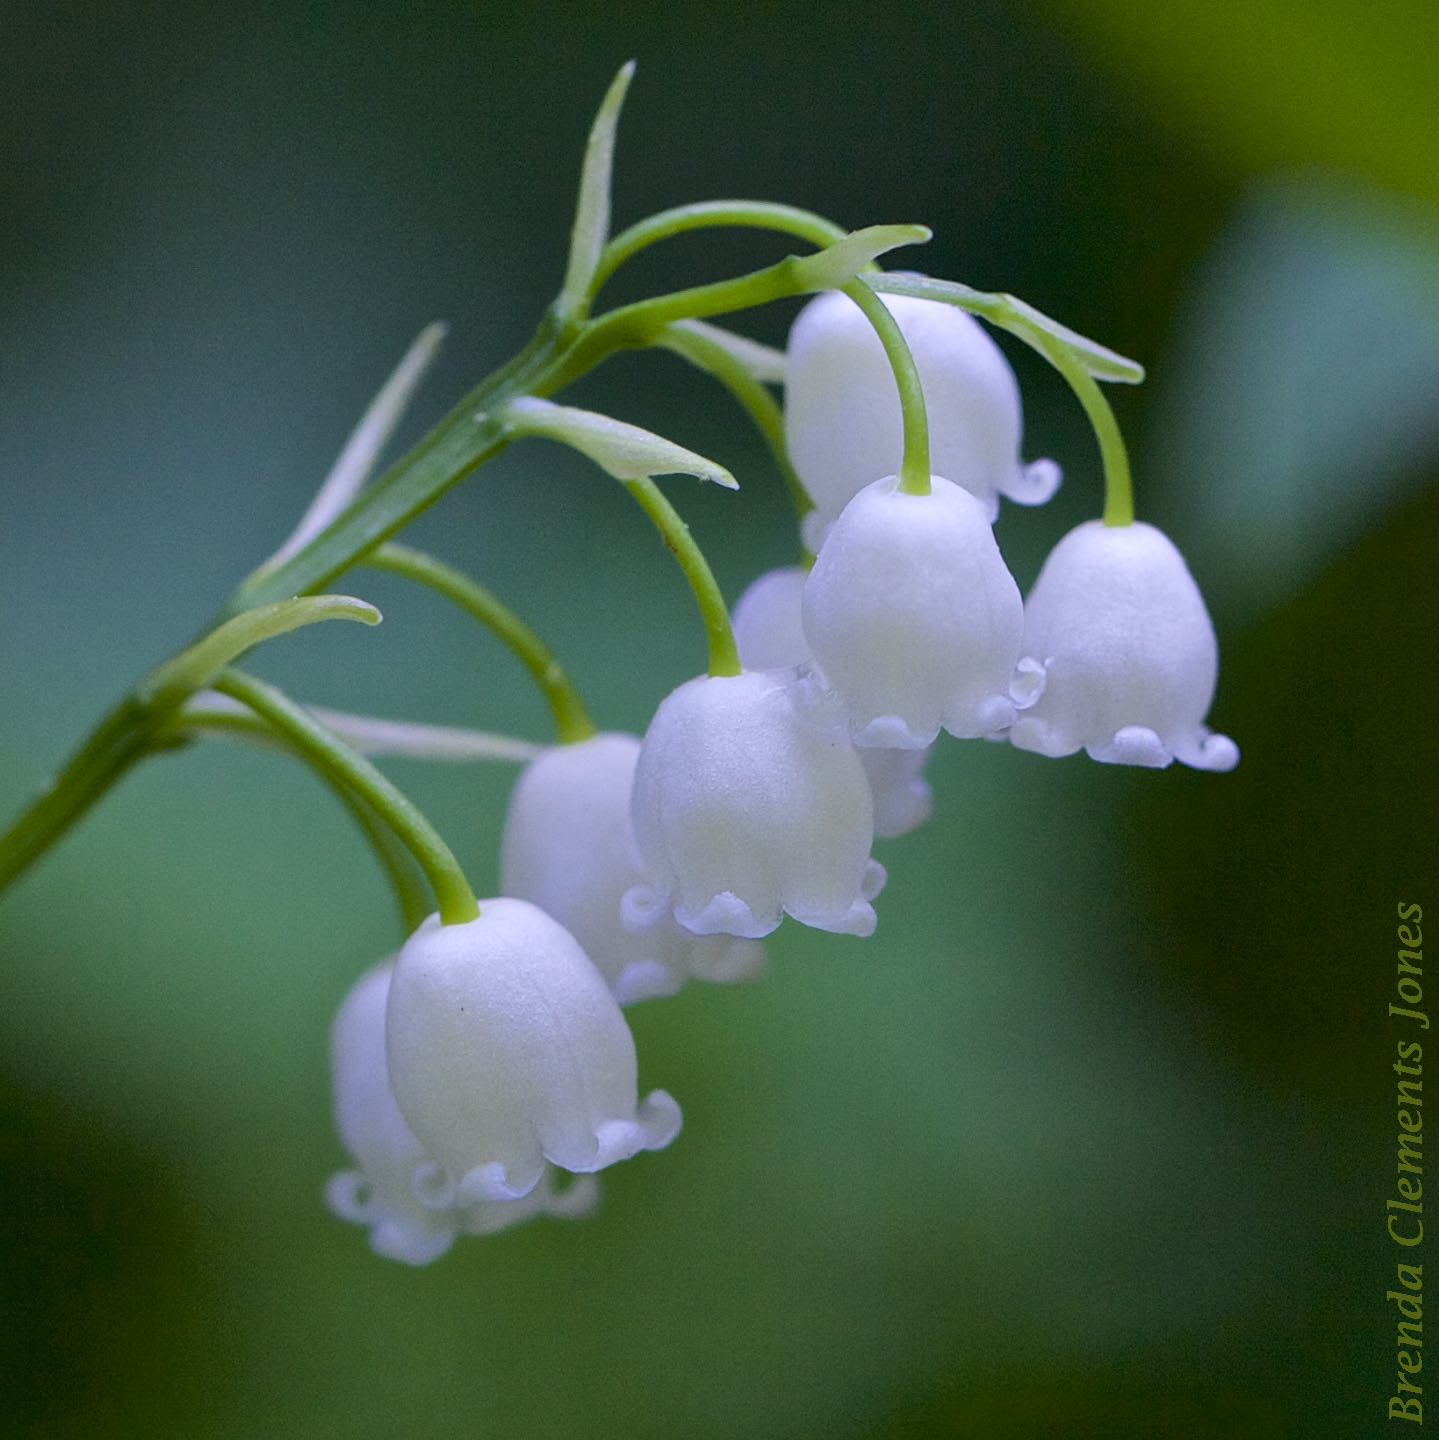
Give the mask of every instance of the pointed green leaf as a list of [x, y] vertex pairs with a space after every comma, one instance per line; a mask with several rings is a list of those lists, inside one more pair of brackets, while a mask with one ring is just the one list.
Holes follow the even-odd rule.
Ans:
[[732, 489], [740, 488], [730, 472], [713, 461], [644, 429], [602, 414], [560, 405], [533, 397], [522, 397], [511, 402], [501, 415], [510, 435], [541, 437], [557, 441], [580, 451], [617, 480], [632, 481], [668, 474], [687, 474]]
[[[361, 754], [371, 758], [400, 758], [449, 762], [493, 762], [526, 764], [546, 747], [506, 735], [412, 721], [393, 720], [346, 712], [299, 702], [310, 715]], [[172, 727], [178, 731], [198, 730], [237, 736], [261, 742], [273, 742], [273, 732], [245, 706], [215, 691], [205, 690], [195, 695], [176, 716]]]
[[183, 700], [189, 695], [211, 683], [228, 665], [260, 642], [311, 624], [332, 620], [350, 620], [373, 626], [381, 622], [381, 614], [372, 604], [340, 594], [296, 598], [250, 609], [223, 624], [151, 674], [138, 688], [139, 700], [159, 710]]
[[796, 275], [802, 277], [804, 288], [817, 291], [843, 288], [881, 255], [898, 248], [929, 242], [933, 233], [927, 226], [897, 224], [872, 226], [851, 232], [842, 239], [813, 254], [792, 261]]
[[436, 322], [421, 331], [367, 409], [296, 528], [257, 574], [264, 574], [298, 553], [345, 509], [364, 486], [447, 334], [445, 325]]
[[561, 317], [582, 312], [609, 236], [613, 156], [619, 115], [636, 66], [633, 59], [622, 66], [612, 82], [597, 113], [589, 135], [581, 177], [565, 281], [556, 308]]

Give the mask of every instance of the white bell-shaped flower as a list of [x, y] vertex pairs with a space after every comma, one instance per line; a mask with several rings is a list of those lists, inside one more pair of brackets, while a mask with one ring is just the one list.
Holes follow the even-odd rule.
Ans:
[[571, 1172], [588, 1173], [671, 1141], [680, 1127], [680, 1111], [668, 1093], [654, 1090], [642, 1104], [637, 1101], [635, 1048], [628, 1026], [603, 977], [568, 931], [532, 903], [510, 897], [482, 901], [480, 917], [466, 924], [444, 925], [433, 915], [408, 939], [397, 958], [388, 1005], [387, 1052], [394, 1097], [429, 1160], [417, 1170], [413, 1181], [422, 1201], [439, 1206], [527, 1197], [544, 1178], [546, 1161]]
[[447, 1251], [458, 1234], [490, 1234], [538, 1214], [577, 1216], [590, 1212], [598, 1196], [598, 1183], [592, 1176], [579, 1177], [561, 1191], [550, 1168], [526, 1197], [436, 1208], [422, 1203], [411, 1186], [412, 1174], [428, 1157], [402, 1115], [391, 1092], [385, 1049], [385, 1017], [393, 967], [388, 962], [367, 972], [354, 986], [336, 1014], [331, 1037], [333, 1100], [337, 1131], [356, 1168], [334, 1174], [326, 1185], [326, 1200], [337, 1217], [368, 1227], [372, 1249], [381, 1255], [415, 1265], [426, 1265]]
[[[768, 571], [750, 584], [736, 603], [732, 613], [732, 625], [741, 662], [748, 670], [784, 669], [807, 665], [811, 658], [801, 621], [801, 600], [808, 572], [796, 566]], [[916, 750], [859, 749], [858, 753], [872, 791], [875, 838], [892, 839], [907, 833], [928, 821], [933, 809], [933, 793], [921, 774], [932, 752], [932, 745]]]
[[884, 885], [884, 869], [870, 858], [874, 819], [869, 787], [856, 752], [841, 735], [810, 725], [793, 709], [790, 673], [779, 671], [693, 679], [664, 699], [647, 730], [635, 776], [632, 820], [647, 879], [626, 893], [624, 923], [639, 929], [658, 922], [668, 913], [696, 934], [730, 934], [757, 939], [776, 929], [784, 914], [819, 929], [859, 935], [872, 934], [877, 920], [870, 902]]
[[[817, 550], [824, 529], [863, 486], [899, 470], [903, 446], [902, 414], [893, 372], [873, 327], [848, 297], [831, 291], [806, 304], [792, 327], [787, 348], [784, 413], [787, 445], [792, 464], [817, 508], [804, 527], [808, 543]], [[965, 312], [942, 302], [888, 295], [880, 296], [895, 319], [913, 355], [927, 405], [932, 468], [977, 497], [992, 522], [1001, 494], [1024, 505], [1047, 502], [1059, 485], [1060, 471], [1053, 461], [1020, 462], [1021, 410], [1019, 387], [1007, 359], [981, 325]]]
[[1180, 553], [1163, 533], [1144, 523], [1113, 527], [1091, 520], [1067, 534], [1049, 555], [1025, 605], [1025, 648], [1044, 662], [1047, 682], [1038, 703], [1012, 726], [1009, 737], [1016, 747], [1057, 757], [1084, 749], [1098, 761], [1161, 767], [1176, 759], [1196, 768], [1224, 771], [1237, 765], [1239, 750], [1230, 738], [1209, 732], [1204, 723], [1217, 683], [1217, 641], [1204, 601]]
[[935, 476], [929, 495], [905, 494], [894, 475], [866, 486], [848, 504], [828, 535], [803, 590], [801, 621], [817, 668], [802, 688], [816, 717], [845, 715], [854, 742], [861, 747], [916, 749], [931, 744], [941, 728], [963, 739], [1007, 730], [1020, 709], [1033, 703], [1044, 681], [1039, 664], [1021, 656], [1024, 605], [979, 502], [967, 490]]
[[610, 733], [544, 751], [523, 770], [510, 799], [501, 849], [501, 889], [508, 895], [534, 903], [569, 930], [604, 976], [622, 1005], [676, 993], [688, 977], [726, 984], [755, 977], [764, 967], [764, 948], [756, 942], [727, 936], [696, 936], [669, 918], [638, 933], [626, 930], [619, 915], [622, 896], [644, 878], [633, 834], [630, 803], [641, 740], [631, 735]]

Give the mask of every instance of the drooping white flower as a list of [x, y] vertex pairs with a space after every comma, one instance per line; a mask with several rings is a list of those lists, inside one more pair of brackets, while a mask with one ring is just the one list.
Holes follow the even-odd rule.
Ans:
[[1025, 606], [1025, 648], [1046, 665], [1046, 686], [1037, 704], [1013, 725], [1009, 737], [1017, 747], [1056, 757], [1084, 749], [1096, 760], [1162, 768], [1175, 759], [1197, 768], [1224, 771], [1238, 763], [1238, 749], [1230, 738], [1210, 732], [1204, 724], [1217, 681], [1217, 641], [1204, 601], [1181, 555], [1166, 535], [1144, 523], [1113, 527], [1091, 520], [1065, 535], [1048, 557]]
[[336, 1173], [326, 1185], [326, 1200], [337, 1217], [369, 1227], [371, 1246], [379, 1255], [422, 1266], [445, 1254], [458, 1234], [489, 1234], [539, 1214], [579, 1216], [592, 1209], [599, 1193], [596, 1179], [582, 1176], [560, 1191], [549, 1168], [527, 1197], [437, 1208], [421, 1203], [411, 1186], [412, 1175], [428, 1156], [401, 1114], [391, 1090], [385, 1050], [385, 1017], [393, 965], [386, 962], [363, 975], [343, 1001], [332, 1027], [331, 1050], [334, 1113], [338, 1135], [357, 1168]]
[[929, 495], [906, 494], [894, 475], [868, 485], [850, 501], [830, 531], [803, 589], [801, 621], [818, 671], [805, 688], [813, 704], [844, 714], [856, 745], [916, 750], [932, 743], [941, 727], [962, 739], [994, 734], [1011, 726], [1019, 709], [1032, 704], [1044, 679], [1038, 663], [1021, 657], [1023, 603], [979, 502], [967, 490], [935, 476]]
[[[823, 529], [865, 485], [899, 470], [903, 444], [901, 410], [893, 373], [874, 329], [847, 296], [832, 291], [808, 303], [794, 322], [788, 342], [784, 408], [787, 445], [793, 466], [818, 509], [805, 523], [810, 548], [818, 549]], [[880, 297], [895, 318], [915, 360], [927, 404], [932, 469], [977, 496], [991, 522], [997, 513], [999, 494], [1031, 506], [1049, 500], [1059, 484], [1060, 471], [1053, 461], [1020, 462], [1021, 396], [1012, 370], [998, 346], [970, 315], [942, 302], [888, 295]]]
[[534, 903], [569, 930], [608, 981], [621, 1005], [676, 993], [688, 977], [723, 983], [752, 979], [764, 968], [764, 950], [757, 942], [726, 936], [696, 936], [668, 917], [640, 932], [627, 931], [620, 919], [620, 901], [628, 889], [644, 880], [631, 820], [631, 796], [641, 741], [635, 736], [611, 733], [543, 751], [522, 773], [511, 796], [502, 843], [500, 876], [503, 893]]
[[[798, 566], [772, 570], [758, 577], [742, 594], [732, 611], [732, 625], [741, 661], [747, 669], [764, 670], [805, 666], [811, 658], [801, 621], [801, 601], [808, 572]], [[932, 752], [932, 745], [918, 750], [892, 750], [869, 747], [858, 750], [872, 793], [875, 837], [885, 839], [900, 837], [924, 823], [933, 812], [933, 793], [921, 774]]]
[[884, 869], [870, 858], [874, 822], [869, 787], [856, 752], [841, 735], [810, 725], [793, 709], [790, 674], [780, 671], [693, 679], [663, 700], [645, 736], [635, 776], [632, 820], [647, 879], [626, 893], [624, 923], [641, 929], [671, 912], [680, 924], [698, 934], [725, 933], [758, 939], [776, 929], [784, 914], [819, 929], [859, 935], [872, 934], [877, 920], [870, 903], [884, 883]]
[[388, 1004], [387, 1051], [394, 1098], [429, 1159], [414, 1176], [421, 1200], [440, 1206], [527, 1197], [544, 1178], [546, 1163], [584, 1174], [670, 1142], [680, 1127], [680, 1111], [671, 1096], [660, 1090], [637, 1102], [635, 1046], [626, 1021], [604, 979], [569, 932], [535, 905], [509, 897], [482, 901], [480, 917], [466, 924], [444, 925], [433, 915], [408, 939], [397, 960]]

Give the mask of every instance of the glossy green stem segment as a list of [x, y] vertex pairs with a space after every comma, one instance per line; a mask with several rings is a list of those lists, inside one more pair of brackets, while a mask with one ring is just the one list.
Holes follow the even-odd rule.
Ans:
[[1012, 331], [1046, 358], [1069, 384], [1084, 410], [1093, 430], [1101, 453], [1105, 490], [1103, 522], [1108, 527], [1123, 527], [1132, 524], [1135, 518], [1131, 472], [1126, 447], [1116, 418], [1098, 383], [1067, 349], [1041, 332], [1026, 333], [1015, 327]]
[[708, 563], [686, 524], [653, 480], [644, 478], [622, 482], [658, 530], [666, 546], [675, 556], [694, 595], [705, 626], [708, 645], [708, 673], [712, 676], [738, 676], [742, 669], [727, 609], [721, 592]]
[[443, 924], [465, 924], [479, 916], [478, 905], [458, 862], [425, 816], [378, 770], [277, 689], [235, 669], [228, 669], [215, 679], [211, 688], [248, 706], [289, 742], [315, 769], [365, 802], [402, 842], [431, 883]]
[[684, 233], [711, 228], [749, 228], [787, 234], [823, 247], [844, 238], [844, 228], [813, 212], [780, 203], [750, 200], [718, 200], [684, 205], [648, 216], [612, 239], [601, 254], [592, 283], [592, 292], [596, 292], [624, 263], [651, 246]]
[[679, 355], [718, 381], [744, 410], [767, 445], [783, 478], [797, 515], [801, 518], [814, 508], [814, 504], [795, 471], [788, 455], [781, 407], [770, 392], [722, 345], [697, 332], [670, 325], [658, 338], [659, 345]]
[[908, 494], [922, 496], [931, 492], [931, 476], [927, 412], [918, 370], [898, 323], [871, 286], [864, 279], [856, 279], [842, 290], [861, 310], [877, 334], [894, 374], [902, 411], [903, 443], [899, 490]]
[[456, 569], [417, 549], [391, 542], [380, 547], [365, 559], [364, 564], [428, 587], [481, 623], [516, 656], [539, 686], [550, 709], [558, 742], [564, 745], [589, 739], [597, 732], [572, 681], [538, 635], [486, 588]]

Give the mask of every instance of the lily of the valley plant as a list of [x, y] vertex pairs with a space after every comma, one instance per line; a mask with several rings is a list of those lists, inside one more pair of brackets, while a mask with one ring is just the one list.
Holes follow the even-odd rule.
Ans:
[[[851, 231], [790, 205], [748, 200], [701, 202], [652, 215], [611, 237], [609, 186], [616, 125], [633, 66], [612, 83], [589, 136], [564, 284], [527, 346], [466, 396], [421, 444], [376, 478], [376, 462], [441, 339], [439, 327], [425, 329], [379, 394], [291, 536], [240, 585], [202, 639], [149, 674], [103, 721], [0, 842], [0, 889], [15, 880], [137, 762], [206, 735], [241, 736], [287, 750], [318, 770], [363, 828], [394, 891], [407, 938], [392, 957], [365, 971], [339, 1009], [332, 1037], [335, 1118], [350, 1164], [325, 1191], [334, 1214], [367, 1226], [375, 1251], [417, 1265], [435, 1260], [461, 1235], [487, 1234], [533, 1216], [581, 1216], [597, 1201], [597, 1171], [673, 1141], [681, 1109], [663, 1089], [642, 1094], [625, 1005], [672, 995], [690, 980], [732, 984], [764, 972], [764, 939], [788, 919], [834, 933], [872, 935], [885, 876], [873, 844], [924, 824], [935, 803], [922, 769], [940, 734], [1113, 763], [1231, 769], [1238, 749], [1205, 726], [1217, 679], [1216, 638], [1200, 593], [1172, 541], [1134, 518], [1126, 453], [1099, 382], [1139, 382], [1140, 368], [1012, 298], [877, 264], [879, 257], [929, 239], [923, 225], [887, 224]], [[566, 672], [520, 617], [468, 576], [393, 539], [420, 513], [510, 445], [535, 436], [574, 447], [621, 483], [660, 531], [694, 592], [707, 641], [707, 669], [658, 701], [645, 737], [598, 732]], [[480, 732], [337, 713], [301, 704], [235, 666], [246, 652], [292, 629], [335, 618], [377, 623], [374, 608], [333, 588], [368, 567], [432, 588], [494, 631], [534, 675], [554, 715], [554, 744], [543, 748]], [[703, 554], [653, 477], [676, 472], [737, 489], [724, 467], [626, 421], [561, 405], [552, 398], [618, 350], [666, 348], [715, 378], [765, 437], [797, 508], [796, 566], [757, 577], [730, 615]], [[1059, 541], [1026, 599], [1012, 577], [991, 529], [1001, 504], [1042, 505], [1060, 484], [1056, 464], [1022, 457], [1020, 390], [983, 320], [1033, 347], [1063, 375], [1092, 421], [1105, 469], [1103, 512]], [[498, 898], [478, 900], [444, 840], [373, 762], [391, 755], [525, 761], [506, 817]], [[610, 277], [644, 249], [687, 231], [722, 226], [774, 231], [800, 251], [758, 271], [605, 310], [596, 301]], [[710, 321], [789, 297], [807, 297], [782, 354]]]

